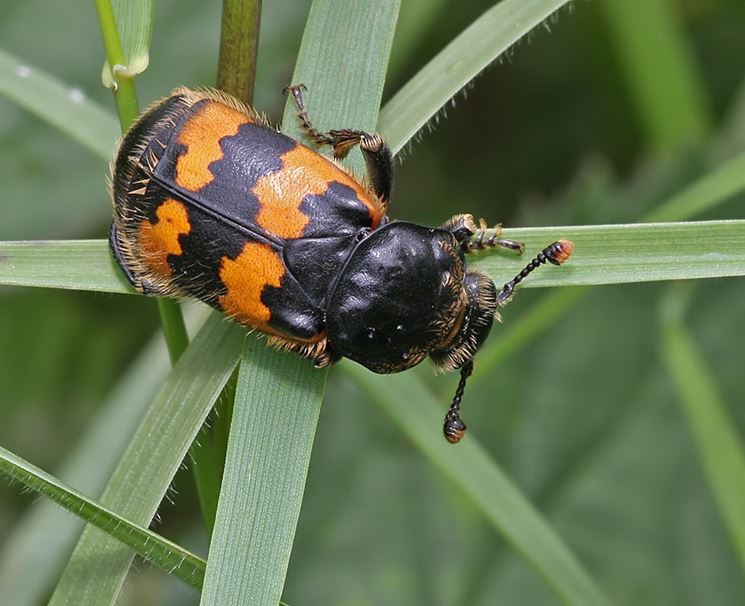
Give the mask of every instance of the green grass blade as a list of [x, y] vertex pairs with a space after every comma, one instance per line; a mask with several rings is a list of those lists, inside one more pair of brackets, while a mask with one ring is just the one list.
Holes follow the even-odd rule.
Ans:
[[676, 308], [681, 295], [677, 289], [671, 289], [662, 307], [662, 329], [661, 352], [684, 412], [697, 449], [702, 468], [710, 486], [742, 569], [745, 573], [745, 467], [745, 448], [741, 439], [735, 431], [736, 423], [730, 418], [717, 388], [716, 383], [693, 339], [685, 327]]
[[503, 253], [473, 258], [471, 264], [485, 271], [498, 283], [508, 280], [521, 269], [532, 256], [557, 238], [568, 238], [574, 242], [575, 250], [570, 260], [560, 268], [543, 268], [535, 272], [523, 283], [525, 287], [568, 285], [595, 285], [734, 276], [745, 275], [745, 220], [636, 224], [556, 228], [529, 228], [504, 230], [505, 237], [526, 242], [526, 259]]
[[208, 571], [201, 604], [277, 604], [281, 596], [303, 495], [305, 481], [327, 373], [313, 368], [306, 360], [269, 349], [262, 342], [252, 338], [244, 349], [236, 393], [224, 475], [209, 555]]
[[[157, 338], [142, 352], [116, 385], [89, 426], [57, 473], [60, 479], [87, 494], [100, 495], [137, 426], [170, 369], [162, 339]], [[40, 603], [61, 572], [83, 527], [82, 522], [67, 515], [58, 507], [45, 499], [33, 505], [3, 542], [0, 554], [0, 593], [7, 602], [16, 606], [34, 606]]]
[[344, 362], [343, 369], [400, 427], [405, 434], [447, 477], [450, 484], [469, 498], [488, 520], [511, 544], [566, 604], [596, 606], [607, 603], [602, 593], [598, 590], [572, 554], [493, 460], [486, 454], [473, 437], [469, 436], [455, 448], [442, 438], [441, 429], [444, 409], [424, 386], [409, 373], [404, 373], [382, 377], [374, 375], [360, 366]]
[[[303, 495], [305, 481], [327, 373], [316, 369], [295, 355], [277, 353], [254, 341], [248, 341], [240, 369], [224, 475], [202, 599], [202, 604], [276, 604], [281, 596]], [[308, 86], [306, 99], [310, 116], [318, 129], [349, 127], [372, 130], [376, 122], [399, 5], [398, 0], [387, 0], [378, 4], [373, 13], [363, 1], [340, 3], [329, 0], [316, 0], [311, 8], [293, 80]], [[294, 106], [288, 102], [282, 130], [296, 136], [300, 135]], [[362, 170], [361, 158], [356, 154], [349, 162], [356, 170]]]
[[[745, 220], [714, 221], [505, 229], [503, 235], [526, 243], [526, 255], [518, 256], [507, 251], [486, 251], [469, 258], [469, 263], [488, 273], [498, 284], [507, 281], [523, 268], [532, 257], [557, 238], [571, 239], [575, 244], [575, 251], [569, 262], [560, 268], [548, 267], [535, 272], [520, 287], [537, 287], [579, 285], [598, 285], [670, 280], [711, 278], [745, 275]], [[106, 243], [102, 241], [46, 241], [42, 242], [0, 242], [0, 285], [40, 286], [104, 292], [132, 292], [124, 283], [106, 252]]]
[[145, 71], [149, 63], [149, 50], [152, 27], [154, 5], [153, 0], [110, 0], [113, 11], [114, 22], [116, 23], [123, 53], [124, 61], [116, 78], [112, 73], [108, 59], [104, 64], [102, 72], [102, 83], [108, 88], [114, 88], [114, 82], [124, 75], [131, 78]]
[[598, 3], [605, 13], [631, 95], [647, 134], [648, 143], [658, 152], [674, 150], [683, 145], [701, 140], [709, 131], [711, 119], [709, 113], [705, 87], [693, 58], [694, 52], [679, 21], [677, 3], [670, 0], [657, 0], [653, 2], [646, 0], [604, 0]]
[[378, 128], [396, 154], [438, 111], [470, 81], [499, 56], [550, 15], [566, 4], [570, 0], [503, 0], [485, 13], [457, 37], [413, 78], [396, 93], [380, 112]]
[[[214, 313], [176, 364], [129, 445], [100, 500], [102, 504], [137, 524], [149, 524], [194, 438], [235, 367], [245, 335], [244, 330]], [[78, 606], [110, 604], [114, 603], [131, 563], [133, 555], [130, 549], [122, 546], [115, 540], [89, 526], [80, 539], [50, 602], [54, 605], [74, 603]]]
[[0, 447], [0, 472], [19, 482], [28, 488], [44, 496], [105, 532], [136, 552], [145, 560], [172, 574], [193, 587], [198, 588], [202, 585], [206, 563], [195, 555], [140, 525], [132, 523], [121, 516], [89, 499], [80, 493], [66, 486], [57, 479], [32, 465], [4, 448]]
[[104, 240], [64, 240], [62, 241], [30, 241], [0, 242], [0, 285], [15, 286], [27, 286], [128, 294], [137, 294], [124, 276], [110, 253], [108, 242]]
[[119, 127], [115, 116], [96, 103], [89, 99], [79, 90], [67, 86], [45, 73], [24, 63], [19, 59], [0, 49], [0, 95], [4, 95], [60, 130], [106, 161], [110, 159], [116, 141], [119, 136]]

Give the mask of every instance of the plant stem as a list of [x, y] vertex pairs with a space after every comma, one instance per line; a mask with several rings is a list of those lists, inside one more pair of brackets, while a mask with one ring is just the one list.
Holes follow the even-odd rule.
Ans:
[[139, 109], [134, 81], [132, 77], [117, 73], [117, 66], [126, 66], [127, 62], [121, 43], [112, 6], [110, 0], [95, 0], [96, 9], [98, 14], [106, 55], [113, 74], [113, 78], [116, 83], [114, 95], [122, 132], [125, 132], [136, 119], [139, 114]]
[[217, 81], [217, 87], [248, 104], [252, 102], [254, 85], [261, 9], [261, 0], [223, 0], [223, 10], [221, 26], [220, 47]]
[[[108, 62], [114, 72], [114, 79], [117, 85], [114, 91], [114, 95], [122, 131], [126, 131], [139, 115], [139, 109], [133, 77], [118, 74], [114, 68], [119, 65], [125, 67], [127, 62], [123, 50], [114, 14], [110, 0], [95, 0], [106, 54]], [[188, 345], [188, 338], [182, 314], [177, 302], [165, 299], [158, 299], [158, 310], [171, 361], [175, 363]]]

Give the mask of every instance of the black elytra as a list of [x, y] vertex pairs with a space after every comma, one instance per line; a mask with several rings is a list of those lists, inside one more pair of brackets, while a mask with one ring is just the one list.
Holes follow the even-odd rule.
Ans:
[[114, 219], [110, 240], [113, 253], [134, 287], [147, 294], [195, 296], [242, 323], [267, 334], [271, 344], [295, 351], [323, 367], [345, 356], [377, 373], [401, 372], [429, 357], [441, 371], [461, 370], [460, 381], [442, 429], [449, 443], [459, 442], [467, 428], [460, 417], [461, 402], [474, 357], [486, 339], [501, 306], [510, 300], [516, 285], [542, 263], [562, 264], [571, 254], [573, 245], [564, 239], [551, 244], [499, 291], [487, 275], [467, 267], [466, 255], [490, 245], [522, 252], [522, 243], [501, 239], [498, 227], [487, 239], [483, 220], [478, 228], [469, 214], [458, 214], [436, 228], [387, 219], [393, 175], [392, 153], [381, 136], [347, 128], [322, 132], [314, 128], [305, 110], [301, 86], [289, 87], [304, 131], [317, 146], [330, 146], [337, 160], [359, 145], [367, 166], [367, 186], [324, 157], [267, 125], [256, 113], [221, 92], [180, 89], [145, 113], [126, 135], [115, 160], [113, 177]]

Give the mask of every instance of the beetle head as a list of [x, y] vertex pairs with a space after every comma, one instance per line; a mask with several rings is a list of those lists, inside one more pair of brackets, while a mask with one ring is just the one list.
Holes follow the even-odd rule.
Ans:
[[470, 270], [463, 275], [459, 298], [460, 308], [454, 315], [454, 321], [445, 339], [437, 348], [430, 352], [430, 356], [438, 368], [445, 371], [451, 371], [461, 367], [472, 359], [487, 338], [497, 313], [497, 295], [494, 283], [484, 274], [475, 270]]

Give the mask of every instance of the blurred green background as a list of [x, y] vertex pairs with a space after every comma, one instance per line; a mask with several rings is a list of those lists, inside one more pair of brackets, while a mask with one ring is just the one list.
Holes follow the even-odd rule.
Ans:
[[[575, 2], [486, 71], [401, 158], [391, 214], [434, 225], [457, 212], [469, 212], [511, 226], [632, 222], [745, 145], [745, 4], [740, 0], [600, 0]], [[745, 581], [703, 476], [685, 420], [659, 354], [659, 309], [669, 284], [638, 284], [593, 289], [535, 339], [509, 354], [486, 376], [470, 384], [464, 407], [472, 431], [560, 533], [600, 585], [618, 604], [745, 604]], [[288, 604], [554, 604], [556, 600], [495, 532], [343, 375], [331, 372], [285, 592]], [[0, 444], [54, 474], [90, 425], [106, 395], [158, 329], [155, 303], [140, 297], [0, 288]], [[104, 238], [110, 215], [104, 162], [6, 99], [0, 97], [0, 239]], [[99, 85], [103, 51], [93, 4], [5, 0], [0, 11], [1, 47], [113, 109], [111, 94]], [[142, 106], [180, 85], [211, 85], [215, 79], [220, 19], [219, 2], [158, 1], [149, 68], [137, 81]], [[745, 281], [724, 279], [696, 283], [685, 320], [714, 378], [738, 432], [744, 435]], [[492, 3], [404, 0], [388, 78], [386, 99]], [[264, 3], [255, 104], [278, 122], [310, 2], [296, 0]], [[162, 507], [157, 531], [203, 554], [207, 551], [190, 473], [178, 475], [172, 496]], [[196, 593], [141, 563], [126, 585], [121, 604], [197, 604]], [[676, 105], [664, 70], [645, 75], [645, 68], [669, 67], [659, 31], [645, 19], [630, 20], [621, 13], [635, 5], [668, 7], [662, 22], [677, 43], [688, 87]], [[0, 483], [0, 550], [35, 497]], [[550, 293], [541, 289], [522, 291], [490, 337], [492, 343]], [[429, 367], [418, 369], [446, 405], [456, 378], [434, 377]], [[742, 194], [696, 219], [742, 217]]]

